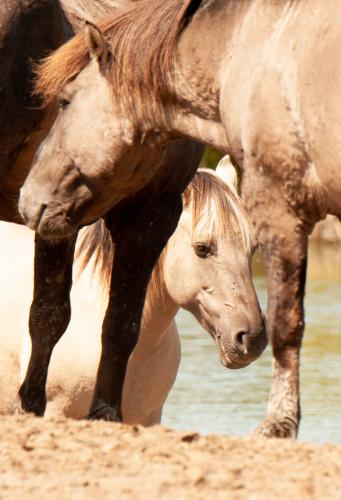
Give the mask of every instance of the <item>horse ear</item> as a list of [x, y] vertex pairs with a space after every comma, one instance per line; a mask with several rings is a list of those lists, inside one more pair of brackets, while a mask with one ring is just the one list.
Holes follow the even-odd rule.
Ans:
[[221, 159], [216, 168], [216, 173], [220, 179], [224, 181], [231, 189], [237, 193], [238, 189], [238, 177], [236, 169], [231, 162], [229, 155], [226, 155]]
[[101, 64], [108, 61], [111, 54], [109, 45], [102, 32], [96, 25], [86, 20], [85, 27], [85, 37], [86, 43], [90, 53], [91, 57], [95, 58]]

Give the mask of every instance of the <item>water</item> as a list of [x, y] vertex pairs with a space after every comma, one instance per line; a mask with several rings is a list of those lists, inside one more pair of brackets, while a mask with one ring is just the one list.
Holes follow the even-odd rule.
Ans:
[[[182, 344], [182, 360], [177, 380], [164, 408], [163, 423], [179, 429], [194, 429], [203, 433], [217, 432], [232, 435], [246, 435], [256, 427], [265, 416], [267, 399], [271, 382], [271, 353], [269, 347], [260, 359], [248, 367], [237, 371], [225, 369], [219, 362], [217, 349], [210, 337], [188, 313], [181, 311], [177, 318]], [[341, 249], [336, 247], [318, 246], [310, 246], [307, 286], [305, 303], [306, 311], [306, 326], [301, 359], [301, 396], [302, 418], [299, 434], [299, 440], [320, 443], [341, 443], [341, 266]], [[266, 302], [266, 279], [258, 257], [254, 267], [254, 279], [260, 301], [264, 310]]]

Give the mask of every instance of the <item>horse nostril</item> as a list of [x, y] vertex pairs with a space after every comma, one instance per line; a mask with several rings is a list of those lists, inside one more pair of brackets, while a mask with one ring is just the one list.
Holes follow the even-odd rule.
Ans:
[[236, 342], [236, 344], [240, 347], [247, 348], [246, 344], [246, 340], [248, 335], [248, 332], [243, 330], [237, 333], [235, 338]]

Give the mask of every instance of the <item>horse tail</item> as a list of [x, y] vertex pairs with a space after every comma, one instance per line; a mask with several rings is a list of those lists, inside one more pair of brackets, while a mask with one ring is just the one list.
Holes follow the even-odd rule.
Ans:
[[102, 285], [105, 290], [108, 290], [110, 286], [111, 273], [114, 254], [114, 245], [110, 233], [102, 219], [101, 219], [84, 230], [80, 236], [80, 242], [77, 249], [76, 258], [79, 262], [80, 268], [80, 273], [82, 273], [89, 263], [92, 258], [93, 260], [93, 274], [98, 273]]

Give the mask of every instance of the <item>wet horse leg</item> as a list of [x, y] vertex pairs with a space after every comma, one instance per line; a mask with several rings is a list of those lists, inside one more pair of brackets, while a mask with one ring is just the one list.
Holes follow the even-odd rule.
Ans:
[[267, 417], [257, 430], [258, 433], [266, 437], [287, 437], [296, 438], [300, 419], [299, 388], [299, 357], [304, 328], [304, 310], [303, 303], [305, 284], [307, 256], [307, 236], [299, 232], [295, 233], [295, 227], [291, 227], [284, 233], [279, 234], [269, 233], [261, 246], [267, 270], [268, 280], [268, 316], [267, 329], [273, 352], [273, 369], [272, 382], [267, 411]]
[[[257, 428], [256, 433], [268, 437], [296, 437], [300, 418], [299, 389], [299, 357], [304, 328], [304, 309], [303, 302], [305, 287], [307, 256], [307, 237], [299, 220], [278, 191], [278, 187], [268, 179], [256, 179], [243, 181], [243, 196], [252, 219], [256, 227], [259, 242], [267, 270], [268, 292], [267, 333], [272, 346], [273, 356], [273, 365], [272, 386], [269, 397], [266, 420]], [[271, 205], [271, 212], [267, 209]]]
[[136, 344], [138, 339], [146, 291], [151, 272], [164, 246], [175, 229], [182, 210], [181, 193], [175, 193], [158, 200], [154, 205], [149, 204], [149, 210], [142, 210], [142, 207], [135, 207], [135, 213], [142, 212], [135, 220], [133, 225], [113, 235], [115, 243], [115, 252], [108, 306], [104, 320], [102, 332], [102, 352], [97, 377], [93, 401], [90, 410], [89, 418], [117, 421], [122, 419], [121, 411], [122, 391], [128, 360]]
[[30, 311], [29, 328], [32, 346], [30, 359], [25, 379], [21, 386], [19, 393], [21, 408], [24, 412], [33, 412], [39, 416], [43, 416], [46, 406], [46, 394], [45, 389], [50, 358], [54, 347], [65, 331], [68, 325], [71, 316], [70, 293], [72, 282], [72, 268], [76, 236], [68, 240], [63, 240], [53, 243], [43, 239], [36, 234], [35, 241], [34, 280], [34, 295]]

